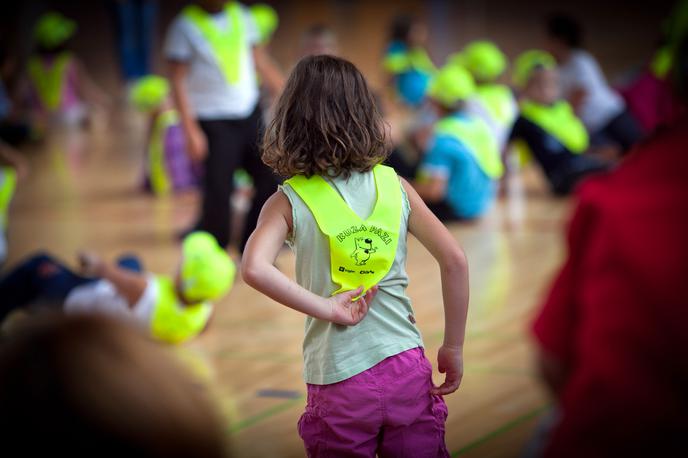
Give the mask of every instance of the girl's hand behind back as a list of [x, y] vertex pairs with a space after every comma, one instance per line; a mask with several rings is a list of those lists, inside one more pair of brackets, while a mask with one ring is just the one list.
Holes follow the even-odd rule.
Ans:
[[358, 324], [364, 318], [368, 311], [370, 305], [378, 290], [378, 285], [371, 287], [358, 301], [353, 300], [357, 297], [364, 291], [362, 286], [355, 290], [344, 292], [326, 299], [331, 309], [331, 316], [330, 321], [336, 324], [351, 326]]

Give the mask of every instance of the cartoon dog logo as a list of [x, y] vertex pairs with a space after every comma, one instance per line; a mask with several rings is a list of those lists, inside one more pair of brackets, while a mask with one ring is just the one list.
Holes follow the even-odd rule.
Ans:
[[372, 245], [372, 240], [368, 238], [355, 238], [355, 249], [351, 256], [354, 260], [356, 265], [359, 266], [365, 265], [370, 258], [372, 253], [376, 253], [376, 249]]

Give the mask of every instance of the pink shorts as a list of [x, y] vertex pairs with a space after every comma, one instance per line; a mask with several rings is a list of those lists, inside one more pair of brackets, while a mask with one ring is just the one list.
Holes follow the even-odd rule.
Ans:
[[298, 423], [298, 431], [304, 442], [309, 457], [380, 457], [401, 457], [426, 458], [449, 457], [444, 440], [447, 407], [441, 396], [430, 395], [432, 384], [432, 367], [421, 348], [414, 348], [383, 360], [375, 366], [342, 382], [326, 385], [308, 385], [308, 399], [306, 409]]

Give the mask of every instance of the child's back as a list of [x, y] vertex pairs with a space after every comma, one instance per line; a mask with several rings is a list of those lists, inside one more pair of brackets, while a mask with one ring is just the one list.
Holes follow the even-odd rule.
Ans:
[[[292, 177], [266, 203], [243, 256], [242, 273], [246, 282], [279, 302], [307, 314], [304, 344], [305, 379], [308, 384], [308, 403], [298, 425], [309, 456], [425, 456], [429, 457], [448, 456], [444, 440], [444, 425], [448, 409], [440, 396], [457, 390], [461, 375], [461, 349], [467, 302], [467, 280], [465, 258], [457, 244], [409, 185], [401, 182], [393, 169], [379, 164], [386, 158], [386, 128], [363, 76], [351, 63], [331, 56], [316, 56], [303, 59], [295, 68], [276, 107], [275, 116], [266, 135], [263, 160], [280, 175]], [[442, 387], [432, 387], [432, 366], [426, 358], [409, 299], [404, 295], [408, 280], [405, 270], [407, 232], [412, 232], [440, 263], [447, 316], [445, 342], [438, 354], [439, 370], [448, 374]], [[296, 252], [296, 284], [274, 267], [274, 261], [286, 239]]]
[[[343, 328], [330, 322], [307, 317], [304, 343], [305, 375], [306, 383], [327, 384], [338, 382], [372, 366], [385, 358], [411, 348], [422, 346], [422, 339], [416, 326], [410, 301], [404, 292], [409, 280], [405, 270], [406, 256], [406, 236], [408, 228], [409, 204], [405, 193], [402, 189], [402, 215], [399, 228], [399, 236], [395, 258], [389, 271], [379, 283], [379, 292], [366, 319], [356, 326]], [[289, 241], [296, 255], [296, 281], [302, 286], [320, 296], [330, 297], [338, 288], [330, 276], [330, 262], [331, 256], [328, 237], [321, 232], [312, 211], [291, 186], [287, 184], [282, 188], [292, 206], [293, 228]], [[347, 206], [364, 220], [372, 214], [378, 198], [373, 171], [363, 173], [355, 172], [347, 179], [340, 177], [325, 180], [337, 191]], [[368, 231], [352, 232], [346, 237], [353, 257], [362, 270], [367, 270], [365, 264], [367, 259], [375, 255], [377, 241], [367, 237]]]

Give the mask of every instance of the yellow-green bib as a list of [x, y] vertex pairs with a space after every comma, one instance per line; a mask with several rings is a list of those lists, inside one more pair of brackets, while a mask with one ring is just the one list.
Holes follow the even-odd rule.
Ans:
[[477, 87], [477, 97], [484, 105], [493, 119], [502, 125], [506, 125], [513, 122], [516, 114], [514, 98], [510, 89], [506, 86], [498, 84], [485, 84]]
[[435, 127], [435, 134], [440, 135], [448, 135], [454, 137], [460, 142], [465, 145], [474, 157], [480, 167], [487, 176], [493, 179], [499, 179], [503, 174], [504, 170], [497, 143], [491, 131], [484, 121], [476, 117], [466, 118], [458, 118], [455, 116], [448, 116], [439, 121]]
[[54, 59], [49, 68], [46, 67], [39, 57], [35, 56], [30, 59], [28, 65], [28, 73], [41, 103], [48, 111], [54, 111], [58, 109], [61, 103], [63, 89], [66, 79], [66, 71], [71, 58], [69, 53], [65, 52], [60, 54]]
[[244, 26], [241, 7], [238, 2], [229, 2], [225, 8], [228, 25], [227, 29], [220, 29], [214, 22], [211, 15], [196, 5], [190, 5], [184, 8], [183, 15], [193, 24], [197, 27], [203, 36], [207, 40], [220, 67], [228, 82], [232, 84], [238, 83], [240, 76], [240, 67], [242, 50], [245, 46], [245, 39]]
[[167, 129], [178, 123], [178, 115], [176, 110], [171, 109], [161, 112], [155, 120], [151, 135], [148, 154], [151, 188], [156, 195], [164, 195], [170, 192], [171, 186], [165, 161], [164, 142], [165, 136]]
[[393, 74], [397, 74], [412, 70], [416, 70], [426, 74], [434, 74], [436, 71], [436, 67], [423, 47], [416, 47], [406, 51], [397, 51], [389, 53], [384, 59], [383, 64], [384, 68], [389, 72]]
[[158, 298], [153, 313], [151, 323], [151, 332], [155, 338], [170, 343], [180, 343], [197, 335], [204, 329], [212, 313], [212, 306], [207, 303], [202, 303], [184, 306], [180, 305], [175, 290], [174, 282], [171, 278], [163, 276], [156, 276], [155, 281], [157, 282]]
[[15, 169], [11, 167], [0, 167], [0, 230], [6, 230], [7, 216], [10, 203], [16, 187], [16, 182], [17, 178]]
[[588, 147], [589, 141], [588, 134], [583, 124], [573, 111], [570, 105], [565, 101], [559, 101], [549, 106], [538, 104], [527, 100], [520, 103], [521, 115], [525, 118], [538, 126], [558, 140], [560, 143], [570, 151], [577, 154], [583, 153]]
[[395, 259], [398, 242], [402, 211], [402, 194], [398, 177], [393, 169], [378, 164], [373, 170], [376, 185], [377, 199], [371, 215], [365, 220], [361, 219], [346, 203], [336, 190], [320, 176], [295, 176], [285, 182], [303, 199], [313, 215], [320, 230], [329, 238], [331, 275], [332, 281], [340, 287], [334, 294], [355, 289], [362, 285], [367, 290], [382, 280], [389, 271]]

